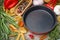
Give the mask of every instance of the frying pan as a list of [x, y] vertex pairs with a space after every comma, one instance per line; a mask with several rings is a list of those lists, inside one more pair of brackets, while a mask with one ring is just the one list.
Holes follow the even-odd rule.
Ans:
[[55, 27], [56, 23], [56, 16], [54, 12], [50, 9], [44, 6], [34, 6], [30, 8], [24, 13], [23, 19], [25, 26], [25, 27], [33, 33], [38, 34], [48, 33], [49, 32]]

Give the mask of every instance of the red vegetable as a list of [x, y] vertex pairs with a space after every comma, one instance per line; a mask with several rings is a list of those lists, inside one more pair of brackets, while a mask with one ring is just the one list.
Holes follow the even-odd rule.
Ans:
[[50, 0], [50, 2], [44, 5], [52, 9], [54, 9], [55, 6], [57, 2], [57, 0]]
[[18, 0], [4, 0], [4, 5], [5, 9], [9, 9], [15, 6], [18, 2]]
[[31, 34], [28, 36], [32, 39], [34, 39], [34, 36]]
[[53, 11], [54, 7], [54, 6], [50, 4], [46, 4], [44, 5], [52, 9]]

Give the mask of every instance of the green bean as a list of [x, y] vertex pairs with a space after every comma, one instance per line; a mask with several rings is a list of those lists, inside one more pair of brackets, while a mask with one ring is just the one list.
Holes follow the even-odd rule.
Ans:
[[7, 39], [9, 38], [7, 34], [5, 34], [4, 38], [5, 36], [5, 40], [9, 40]]
[[4, 26], [2, 24], [2, 20], [0, 18], [0, 23], [1, 21], [0, 26], [1, 31], [5, 32], [4, 31], [4, 30], [2, 26]]
[[7, 26], [5, 24], [3, 19], [2, 18], [3, 24], [3, 26], [6, 33], [9, 34], [9, 30]]
[[0, 40], [9, 40], [9, 35], [14, 32], [11, 32], [10, 27], [9, 29], [9, 24], [10, 24], [14, 25], [18, 30], [18, 26], [19, 27], [12, 17], [8, 15], [3, 11], [3, 7], [1, 5], [0, 8]]
[[17, 29], [19, 27], [13, 19], [13, 18], [5, 14], [4, 15], [8, 22], [15, 26]]

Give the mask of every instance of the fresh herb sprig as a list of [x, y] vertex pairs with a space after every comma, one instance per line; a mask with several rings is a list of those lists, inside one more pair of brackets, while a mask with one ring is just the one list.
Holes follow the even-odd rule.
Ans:
[[47, 40], [55, 40], [60, 39], [60, 32], [59, 27], [60, 29], [60, 23], [58, 23], [55, 28], [55, 29], [50, 32], [49, 35], [49, 39]]

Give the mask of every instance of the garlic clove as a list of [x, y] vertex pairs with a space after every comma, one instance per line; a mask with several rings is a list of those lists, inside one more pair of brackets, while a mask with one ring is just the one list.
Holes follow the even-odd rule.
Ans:
[[43, 0], [33, 0], [33, 5], [41, 5], [45, 2]]
[[55, 11], [56, 15], [60, 15], [60, 5], [56, 5], [54, 8], [54, 13]]

